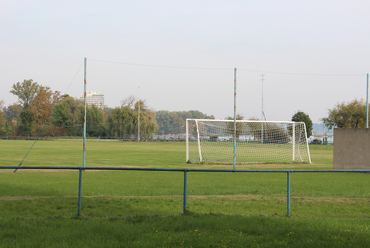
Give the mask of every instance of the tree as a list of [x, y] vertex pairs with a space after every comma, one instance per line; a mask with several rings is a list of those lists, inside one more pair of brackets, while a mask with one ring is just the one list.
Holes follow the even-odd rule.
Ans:
[[29, 109], [24, 109], [20, 114], [19, 119], [20, 117], [20, 130], [23, 135], [29, 135], [31, 134], [32, 126], [32, 122], [34, 121], [35, 117], [34, 113]]
[[[227, 131], [226, 135], [230, 135], [234, 136], [234, 122], [228, 122], [227, 125]], [[243, 124], [241, 123], [236, 123], [236, 139], [238, 140], [240, 135], [242, 134], [243, 130]], [[242, 120], [245, 118], [242, 115], [238, 114], [236, 116], [236, 120]], [[227, 117], [226, 120], [234, 120], [234, 118], [232, 117]]]
[[311, 136], [312, 135], [313, 125], [312, 121], [309, 116], [309, 115], [303, 112], [298, 110], [292, 117], [292, 121], [299, 122], [304, 122], [306, 126], [306, 132], [307, 138]]
[[363, 99], [359, 100], [356, 99], [351, 102], [345, 103], [346, 102], [337, 103], [333, 109], [329, 109], [328, 117], [321, 119], [325, 125], [330, 129], [333, 127], [344, 128], [366, 128], [366, 104]]
[[109, 135], [119, 137], [130, 136], [137, 135], [138, 115], [138, 109], [140, 104], [140, 128], [142, 136], [150, 136], [158, 130], [158, 126], [157, 122], [155, 118], [155, 112], [148, 107], [144, 101], [139, 100], [134, 104], [131, 103], [131, 101], [125, 103], [129, 105], [114, 108], [110, 113], [108, 120], [108, 131]]
[[[249, 133], [251, 133], [254, 137], [254, 139], [258, 140], [262, 140], [263, 138], [263, 142], [274, 143], [285, 143], [289, 142], [289, 134], [287, 130], [282, 126], [276, 123], [254, 122], [248, 122], [247, 125], [249, 128]], [[249, 119], [249, 120], [254, 121], [259, 121], [259, 119], [255, 117]]]
[[[144, 101], [138, 100], [135, 104], [135, 113], [138, 113], [138, 109], [140, 105], [140, 132], [141, 136], [148, 137], [157, 131], [159, 127], [155, 118], [155, 111], [149, 108]], [[135, 124], [138, 125], [138, 123]]]
[[[88, 136], [100, 136], [100, 135], [104, 130], [105, 132], [104, 123], [104, 114], [103, 110], [98, 108], [95, 104], [90, 105], [86, 105], [86, 132]], [[85, 105], [81, 104], [78, 107], [78, 122], [81, 126], [82, 127], [84, 123], [84, 106]]]
[[12, 104], [14, 105], [10, 105], [5, 109], [6, 117], [7, 121], [5, 134], [10, 135], [17, 135], [19, 131], [18, 127], [20, 122], [19, 116], [22, 111], [22, 106], [17, 104]]
[[0, 100], [0, 135], [6, 133], [6, 121], [7, 123], [6, 109], [4, 105], [4, 101], [2, 100]]
[[27, 80], [24, 80], [22, 83], [18, 82], [12, 86], [12, 90], [9, 92], [17, 96], [18, 98], [19, 103], [24, 107], [22, 108], [28, 108], [33, 99], [36, 97], [39, 92], [41, 86], [36, 82], [35, 82], [31, 79]]
[[53, 111], [54, 111], [53, 119], [52, 117], [51, 122], [54, 126], [63, 128], [67, 130], [69, 130], [73, 128], [73, 121], [71, 115], [67, 111], [65, 104], [61, 103], [58, 105], [60, 106], [54, 107]]
[[56, 106], [60, 100], [61, 96], [60, 97], [60, 92], [56, 91], [55, 92], [51, 91], [48, 87], [45, 87], [41, 86], [37, 95], [31, 102], [29, 106], [35, 117], [36, 125], [41, 126], [45, 125], [50, 118], [51, 115], [53, 111], [54, 106]]
[[[164, 110], [161, 110], [156, 112], [155, 117], [157, 122], [159, 126], [158, 133], [161, 134], [167, 134], [182, 133], [186, 124], [186, 119], [214, 119], [214, 116], [209, 116], [200, 112], [195, 110], [187, 111], [174, 111], [172, 112]], [[190, 127], [188, 128], [192, 128], [194, 127]]]

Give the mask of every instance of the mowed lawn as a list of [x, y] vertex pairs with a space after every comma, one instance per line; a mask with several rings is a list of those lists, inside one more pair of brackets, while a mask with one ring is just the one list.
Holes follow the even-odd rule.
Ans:
[[[182, 215], [184, 172], [114, 171], [84, 171], [82, 182], [82, 217], [77, 217], [78, 171], [52, 170], [19, 170], [15, 173], [11, 170], [0, 169], [0, 247], [51, 247], [85, 247], [126, 247], [130, 246], [163, 247], [268, 247], [272, 246], [317, 247], [346, 247], [350, 246], [365, 247], [370, 243], [370, 189], [369, 174], [361, 173], [291, 173], [291, 217], [287, 217], [287, 173], [250, 173], [188, 172], [187, 189], [187, 213]], [[185, 143], [163, 142], [145, 142], [89, 141], [86, 147], [86, 166], [180, 168], [232, 169], [232, 165], [202, 165], [185, 163]], [[28, 166], [82, 166], [82, 141], [38, 141], [21, 165]], [[332, 146], [311, 146], [312, 164], [263, 164], [237, 165], [237, 169], [332, 169]], [[18, 166], [34, 141], [22, 141], [0, 140], [0, 166]]]

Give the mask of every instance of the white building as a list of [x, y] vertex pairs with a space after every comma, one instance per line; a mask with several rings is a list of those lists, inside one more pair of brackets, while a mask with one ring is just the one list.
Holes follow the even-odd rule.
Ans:
[[[104, 94], [101, 93], [101, 91], [86, 91], [86, 102], [88, 105], [92, 105], [93, 104], [100, 108], [104, 108], [105, 104], [104, 99]], [[84, 96], [83, 96], [79, 98], [82, 100], [84, 100]]]

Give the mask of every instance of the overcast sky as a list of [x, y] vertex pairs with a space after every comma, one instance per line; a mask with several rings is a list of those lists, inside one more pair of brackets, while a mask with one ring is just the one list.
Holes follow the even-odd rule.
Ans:
[[314, 122], [319, 122], [336, 103], [366, 98], [366, 74], [370, 72], [370, 1], [366, 0], [320, 0], [300, 1], [294, 0], [272, 1], [191, 1], [108, 1], [74, 1], [1, 0], [0, 5], [0, 98], [8, 105], [18, 100], [9, 92], [14, 83], [29, 79], [75, 97], [83, 95], [83, 59], [87, 57], [87, 91], [102, 91], [109, 107], [119, 106], [121, 101], [132, 94], [146, 100], [148, 105], [156, 110], [183, 111], [198, 110], [221, 119], [233, 115], [234, 68], [237, 68], [237, 112], [248, 118], [253, 117], [261, 118], [262, 94], [261, 74], [264, 75], [263, 89], [264, 109], [267, 120], [290, 120], [293, 114], [299, 110], [306, 112]]

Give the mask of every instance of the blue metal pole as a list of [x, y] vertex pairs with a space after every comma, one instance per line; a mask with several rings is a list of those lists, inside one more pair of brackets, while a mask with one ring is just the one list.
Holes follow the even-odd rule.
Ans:
[[236, 73], [237, 69], [235, 67], [234, 69], [234, 150], [233, 165], [234, 171], [236, 168]]
[[187, 187], [187, 171], [184, 171], [184, 188], [183, 203], [183, 212], [185, 215], [186, 211], [186, 203]]
[[367, 74], [367, 80], [366, 95], [366, 128], [368, 128], [369, 114], [369, 105], [368, 98], [369, 82], [369, 74]]
[[83, 165], [85, 168], [86, 147], [86, 83], [87, 85], [86, 78], [86, 68], [87, 60], [85, 57], [84, 62], [84, 133], [83, 150]]
[[290, 173], [288, 170], [287, 175], [287, 216], [290, 216]]
[[79, 183], [78, 198], [78, 216], [82, 215], [81, 214], [81, 202], [82, 186], [82, 169], [80, 169], [79, 172]]

